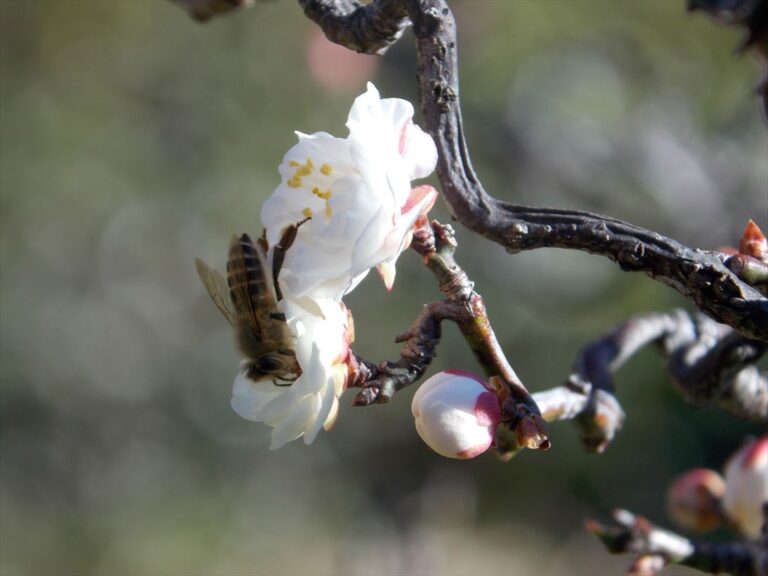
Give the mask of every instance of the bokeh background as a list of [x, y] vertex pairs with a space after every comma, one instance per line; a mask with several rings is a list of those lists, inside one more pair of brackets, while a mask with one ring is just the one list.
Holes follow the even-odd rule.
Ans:
[[[383, 58], [349, 54], [328, 44], [292, 1], [267, 2], [200, 26], [169, 1], [3, 0], [0, 4], [0, 573], [137, 575], [258, 574], [470, 574], [541, 575], [618, 573], [628, 560], [610, 557], [582, 530], [582, 520], [622, 505], [665, 523], [664, 490], [672, 476], [692, 466], [717, 467], [754, 427], [712, 409], [687, 406], [668, 384], [660, 357], [646, 350], [618, 373], [619, 397], [628, 414], [624, 431], [601, 457], [583, 453], [569, 423], [552, 425], [552, 451], [524, 454], [504, 465], [489, 455], [459, 463], [431, 453], [414, 432], [408, 389], [386, 406], [342, 410], [337, 426], [308, 448], [299, 441], [269, 453], [268, 428], [239, 419], [228, 406], [237, 360], [231, 334], [194, 274], [195, 255], [223, 268], [229, 236], [236, 231], [259, 232], [259, 206], [278, 182], [277, 165], [295, 139], [293, 130], [345, 133], [344, 122], [352, 99], [372, 79], [384, 95], [416, 99], [415, 58], [409, 34]], [[768, 228], [768, 135], [752, 90], [760, 76], [756, 61], [733, 54], [740, 34], [685, 12], [683, 0], [573, 1], [456, 1], [465, 121], [476, 166], [491, 192], [515, 202], [601, 211], [709, 250], [736, 242], [748, 217]], [[690, 306], [671, 289], [595, 256], [549, 249], [512, 256], [459, 228], [459, 259], [484, 295], [501, 341], [518, 373], [533, 391], [555, 386], [565, 378], [579, 347], [634, 313]], [[373, 275], [347, 299], [357, 321], [357, 351], [374, 360], [395, 357], [394, 336], [408, 326], [423, 303], [439, 297], [435, 282], [412, 254], [403, 255], [392, 294]], [[434, 369], [477, 367], [456, 330], [448, 326]]]

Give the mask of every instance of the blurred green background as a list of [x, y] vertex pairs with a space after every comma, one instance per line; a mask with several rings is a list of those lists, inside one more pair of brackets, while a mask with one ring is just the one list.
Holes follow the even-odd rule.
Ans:
[[[410, 412], [411, 390], [403, 391], [388, 406], [342, 410], [337, 426], [308, 448], [299, 441], [269, 453], [269, 428], [239, 419], [228, 406], [238, 360], [230, 332], [194, 274], [195, 255], [223, 268], [229, 236], [237, 230], [258, 233], [260, 204], [278, 183], [277, 164], [295, 140], [293, 130], [345, 133], [346, 110], [371, 78], [385, 97], [416, 98], [415, 59], [409, 34], [383, 58], [348, 54], [327, 44], [293, 1], [265, 2], [201, 26], [166, 1], [1, 1], [0, 6], [0, 379], [0, 574], [244, 574], [613, 574], [628, 561], [608, 556], [581, 528], [583, 519], [622, 505], [665, 523], [664, 490], [672, 476], [692, 466], [719, 467], [745, 434], [759, 429], [714, 410], [685, 405], [668, 383], [660, 357], [646, 350], [618, 373], [619, 398], [628, 414], [625, 428], [603, 456], [585, 454], [568, 423], [552, 425], [552, 451], [523, 454], [505, 465], [488, 456], [457, 463], [432, 454], [416, 435]], [[453, 1], [458, 24], [464, 117], [476, 166], [491, 192], [515, 202], [592, 210], [620, 217], [705, 249], [735, 244], [748, 217], [768, 228], [768, 136], [752, 89], [760, 76], [755, 60], [733, 55], [740, 34], [685, 12], [683, 0], [603, 1]], [[459, 228], [459, 258], [485, 297], [499, 337], [519, 375], [535, 391], [558, 385], [566, 376], [579, 347], [632, 314], [687, 305], [674, 291], [641, 275], [623, 273], [610, 261], [580, 253], [546, 249], [513, 256]], [[392, 294], [373, 275], [347, 299], [356, 319], [358, 352], [372, 359], [393, 358], [399, 349], [391, 340], [409, 325], [423, 303], [439, 297], [435, 283], [414, 255], [404, 254]], [[432, 372], [448, 367], [476, 368], [455, 328], [448, 327]], [[434, 214], [448, 217], [442, 203]]]

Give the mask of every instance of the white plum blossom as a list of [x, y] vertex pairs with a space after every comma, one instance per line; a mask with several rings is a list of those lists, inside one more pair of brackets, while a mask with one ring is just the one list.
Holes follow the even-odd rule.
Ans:
[[280, 303], [295, 341], [295, 352], [302, 374], [291, 386], [278, 387], [269, 379], [254, 383], [241, 370], [235, 381], [231, 406], [242, 417], [272, 426], [271, 450], [300, 437], [309, 445], [322, 427], [328, 428], [336, 418], [339, 397], [346, 386], [352, 332], [351, 317], [340, 300], [376, 266], [389, 289], [393, 284], [397, 257], [409, 245], [416, 220], [433, 206], [438, 194], [431, 186], [411, 187], [411, 180], [428, 176], [436, 166], [437, 154], [433, 139], [412, 122], [413, 106], [404, 99], [381, 99], [371, 83], [366, 92], [355, 100], [348, 117], [349, 137], [340, 139], [323, 132], [307, 135], [298, 133], [299, 142], [287, 152], [279, 168], [281, 183], [263, 205], [261, 218], [273, 259], [274, 250], [287, 226], [300, 224], [294, 242], [286, 249], [278, 282], [285, 300]]
[[345, 387], [348, 373], [347, 360], [353, 335], [350, 315], [344, 305], [332, 299], [305, 300], [301, 301], [284, 299], [280, 303], [281, 311], [285, 313], [290, 330], [295, 339], [295, 353], [303, 374], [290, 386], [277, 386], [269, 379], [256, 382], [247, 377], [241, 369], [235, 380], [231, 405], [235, 412], [245, 419], [264, 423], [272, 427], [270, 449], [274, 450], [302, 436], [306, 444], [312, 443], [321, 428], [329, 429], [335, 421], [338, 408], [338, 399]]
[[490, 387], [478, 377], [470, 373], [456, 370], [447, 370], [434, 375], [421, 385], [412, 399], [412, 411], [415, 421], [417, 432], [427, 445], [439, 454], [450, 458], [465, 459], [472, 458], [486, 451], [492, 444], [501, 417], [500, 400]]
[[760, 535], [763, 522], [763, 506], [768, 500], [768, 436], [764, 436], [758, 439], [749, 441], [743, 446], [731, 457], [726, 465], [724, 474], [726, 487], [722, 505], [725, 514], [736, 526], [742, 533], [755, 539]]
[[282, 291], [289, 298], [330, 298], [339, 300], [362, 280], [372, 267], [377, 267], [389, 289], [393, 285], [396, 259], [410, 241], [412, 228], [417, 218], [428, 211], [436, 200], [437, 192], [429, 186], [411, 187], [411, 180], [428, 176], [436, 166], [437, 154], [433, 139], [412, 122], [413, 106], [403, 99], [381, 99], [375, 87], [369, 83], [367, 91], [356, 99], [349, 113], [347, 124], [350, 132], [348, 138], [338, 138], [323, 132], [308, 135], [299, 133], [299, 142], [287, 152], [279, 168], [281, 183], [263, 205], [261, 216], [269, 244], [275, 246], [287, 226], [302, 222], [294, 242], [286, 254], [279, 280]]

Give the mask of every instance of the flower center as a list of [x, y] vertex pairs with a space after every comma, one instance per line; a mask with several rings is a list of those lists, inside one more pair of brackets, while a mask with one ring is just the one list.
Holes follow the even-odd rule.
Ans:
[[[305, 189], [309, 191], [316, 197], [324, 201], [324, 205], [323, 214], [326, 219], [330, 219], [333, 215], [333, 211], [330, 205], [330, 200], [332, 195], [329, 178], [333, 172], [333, 168], [331, 164], [327, 163], [322, 163], [319, 169], [319, 174], [314, 173], [315, 166], [311, 158], [308, 158], [304, 164], [294, 160], [289, 161], [289, 166], [294, 169], [293, 175], [287, 180], [287, 184], [290, 188], [299, 189]], [[307, 218], [311, 218], [314, 214], [312, 207], [306, 207], [301, 213]]]

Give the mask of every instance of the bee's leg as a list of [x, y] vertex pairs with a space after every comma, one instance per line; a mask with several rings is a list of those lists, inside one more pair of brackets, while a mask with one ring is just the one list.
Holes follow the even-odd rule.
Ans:
[[[277, 386], [283, 387], [287, 387], [292, 385], [300, 376], [294, 376], [291, 378], [276, 377], [273, 381], [273, 384]], [[280, 383], [277, 382], [279, 379]]]
[[283, 298], [278, 280], [279, 274], [283, 264], [286, 252], [291, 246], [295, 240], [299, 227], [312, 218], [308, 217], [298, 223], [288, 226], [284, 229], [281, 237], [277, 244], [274, 246], [273, 257], [272, 272], [276, 298], [278, 302]]
[[292, 380], [280, 378], [279, 377], [272, 380], [272, 381], [275, 386], [282, 387], [290, 387], [295, 381], [295, 379]]

